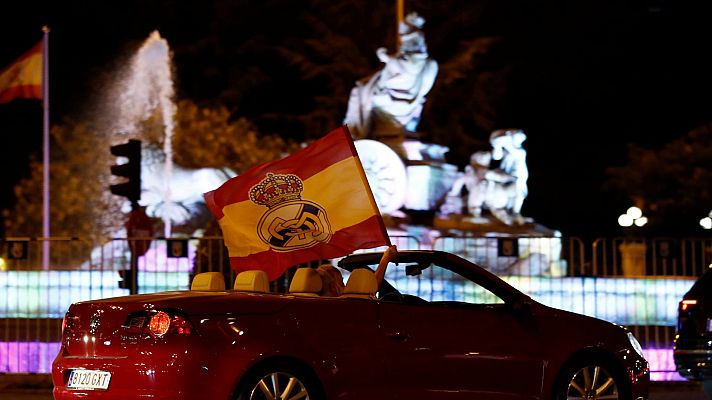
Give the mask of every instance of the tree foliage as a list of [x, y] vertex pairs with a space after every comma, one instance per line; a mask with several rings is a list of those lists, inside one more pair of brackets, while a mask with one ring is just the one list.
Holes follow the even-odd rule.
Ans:
[[629, 162], [626, 166], [610, 168], [607, 172], [608, 176], [607, 187], [628, 194], [634, 202], [641, 205], [652, 214], [649, 218], [654, 229], [664, 223], [668, 233], [691, 233], [699, 230], [698, 221], [712, 211], [712, 123], [695, 129], [663, 146], [659, 149], [646, 149], [632, 144], [629, 148]]
[[[108, 191], [109, 158], [101, 155], [98, 149], [108, 149], [108, 139], [87, 124], [70, 121], [66, 121], [50, 130], [52, 141], [50, 171], [50, 228], [52, 236], [80, 236], [96, 240], [107, 236], [121, 223], [117, 217], [120, 212], [120, 204]], [[10, 236], [42, 236], [43, 160], [32, 159], [31, 164], [31, 174], [15, 185], [16, 204], [13, 211], [3, 210], [6, 234]]]
[[294, 143], [289, 143], [280, 137], [273, 135], [260, 135], [254, 124], [244, 118], [238, 118], [234, 121], [230, 121], [231, 113], [223, 106], [208, 108], [201, 108], [189, 101], [183, 100], [178, 105], [176, 134], [173, 140], [174, 154], [174, 161], [181, 166], [194, 169], [203, 168], [229, 169], [238, 173], [256, 165], [281, 158], [294, 151], [297, 147]]

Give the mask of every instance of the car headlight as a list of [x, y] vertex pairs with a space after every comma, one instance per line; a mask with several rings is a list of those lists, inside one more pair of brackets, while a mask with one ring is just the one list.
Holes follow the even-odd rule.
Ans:
[[631, 332], [627, 332], [628, 339], [631, 345], [638, 355], [644, 358], [643, 351], [641, 346], [637, 339], [635, 337]]

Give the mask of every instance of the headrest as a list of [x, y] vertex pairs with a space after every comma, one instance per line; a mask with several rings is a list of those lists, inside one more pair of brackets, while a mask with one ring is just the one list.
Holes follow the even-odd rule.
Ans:
[[312, 268], [307, 267], [297, 269], [290, 285], [289, 292], [293, 294], [306, 295], [311, 295], [315, 296], [318, 295], [322, 288], [322, 279], [318, 272]]
[[266, 293], [269, 292], [269, 281], [267, 273], [262, 270], [250, 270], [241, 272], [237, 275], [235, 280], [234, 289], [239, 291], [256, 292], [262, 292]]
[[362, 269], [356, 269], [352, 271], [349, 277], [343, 293], [345, 295], [361, 295], [364, 297], [373, 297], [378, 289], [377, 281], [374, 273], [369, 270], [361, 268]]
[[224, 291], [226, 288], [225, 284], [225, 280], [223, 274], [219, 272], [204, 272], [196, 275], [193, 279], [191, 287], [191, 290], [202, 291]]

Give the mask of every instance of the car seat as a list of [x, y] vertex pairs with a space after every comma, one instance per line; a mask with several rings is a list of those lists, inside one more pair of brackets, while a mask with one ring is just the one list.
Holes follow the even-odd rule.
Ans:
[[318, 272], [315, 269], [308, 267], [297, 269], [291, 282], [289, 289], [289, 293], [292, 294], [304, 296], [318, 296], [322, 288], [322, 279]]
[[265, 293], [269, 292], [269, 282], [268, 275], [265, 271], [259, 270], [251, 270], [240, 272], [235, 278], [234, 289], [238, 291], [257, 292]]
[[340, 297], [350, 298], [375, 299], [375, 294], [378, 289], [377, 281], [374, 273], [370, 270], [361, 268], [362, 269], [356, 269], [352, 271], [349, 277], [343, 293]]
[[224, 276], [221, 272], [204, 272], [196, 275], [193, 279], [191, 286], [191, 290], [200, 291], [224, 291], [226, 288]]

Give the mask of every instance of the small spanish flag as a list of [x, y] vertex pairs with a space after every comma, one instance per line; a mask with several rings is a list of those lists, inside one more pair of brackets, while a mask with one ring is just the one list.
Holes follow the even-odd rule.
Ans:
[[0, 72], [0, 103], [7, 103], [17, 98], [36, 99], [42, 99], [42, 66], [43, 62], [42, 57], [43, 42], [41, 41], [10, 65]]
[[343, 126], [284, 159], [256, 166], [238, 176], [227, 181], [219, 188], [204, 195], [207, 204], [221, 226], [233, 269], [238, 272], [253, 269], [265, 270], [273, 281], [291, 266], [310, 261], [346, 256], [357, 249], [389, 245], [390, 241], [347, 127]]

